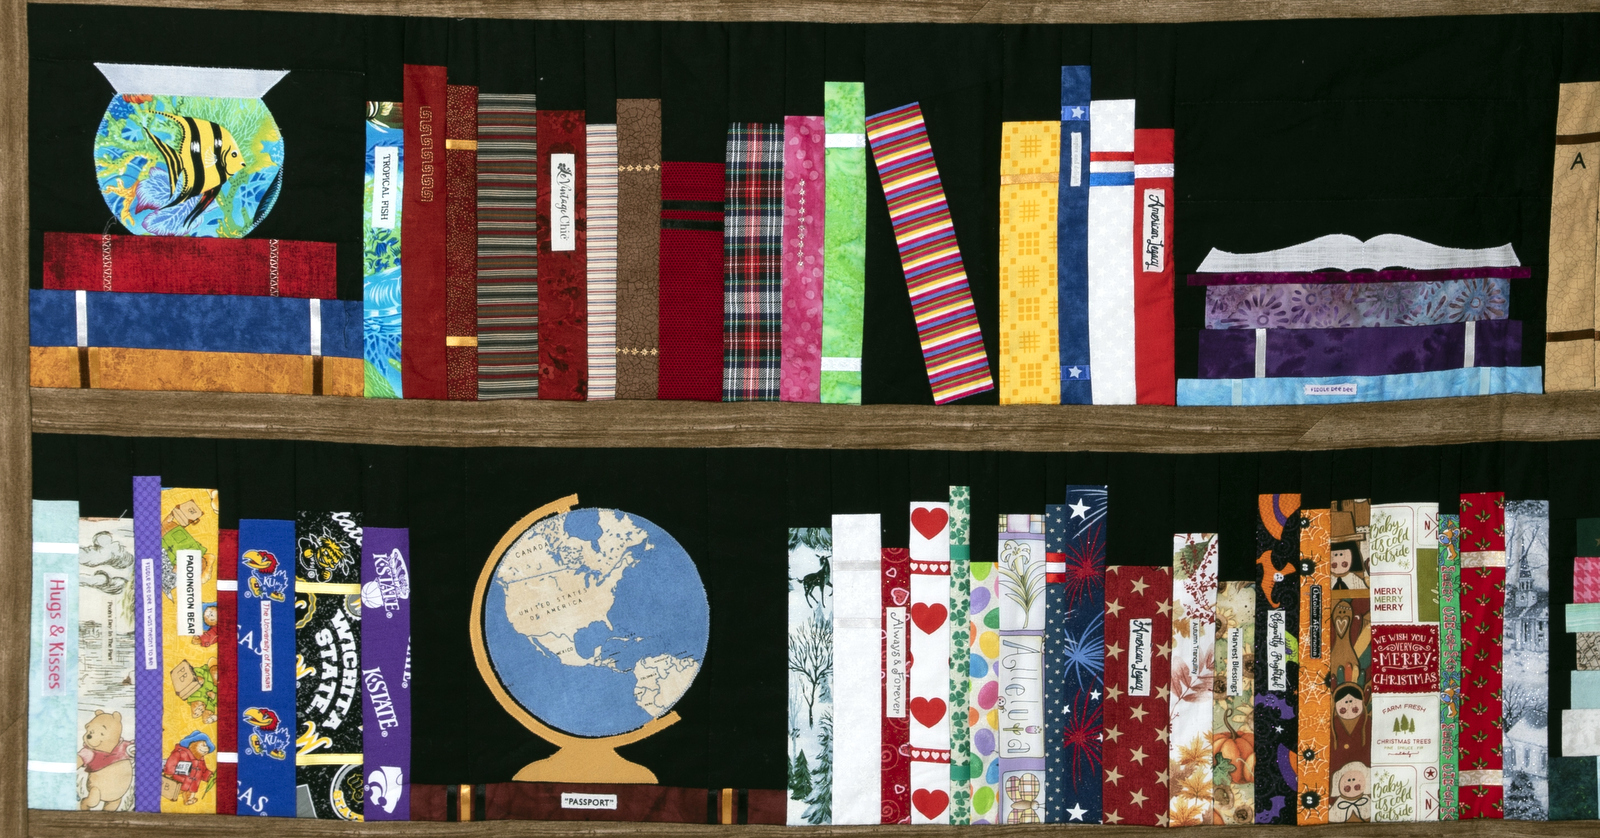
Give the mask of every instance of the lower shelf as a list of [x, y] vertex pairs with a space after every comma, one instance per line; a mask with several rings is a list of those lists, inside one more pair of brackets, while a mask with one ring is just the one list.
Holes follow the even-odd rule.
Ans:
[[491, 446], [610, 447], [755, 447], [1058, 451], [1086, 450], [1174, 453], [1329, 449], [1502, 441], [1549, 441], [1600, 437], [1600, 392], [1497, 396], [1370, 404], [1271, 407], [1035, 406], [940, 407], [884, 405], [862, 406], [768, 403], [495, 401], [478, 403], [213, 393], [177, 393], [34, 388], [31, 393], [34, 432], [146, 436], [289, 439], [460, 447]]

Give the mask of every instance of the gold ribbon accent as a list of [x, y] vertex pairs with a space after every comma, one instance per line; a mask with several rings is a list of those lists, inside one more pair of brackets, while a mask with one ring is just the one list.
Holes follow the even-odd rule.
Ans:
[[477, 336], [446, 336], [446, 347], [474, 347], [479, 346]]
[[445, 144], [446, 150], [471, 150], [476, 151], [478, 147], [478, 141], [466, 139], [446, 139]]

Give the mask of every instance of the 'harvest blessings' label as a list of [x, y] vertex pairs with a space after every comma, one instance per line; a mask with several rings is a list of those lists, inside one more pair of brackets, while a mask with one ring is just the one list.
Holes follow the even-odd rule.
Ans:
[[885, 698], [886, 716], [893, 718], [902, 718], [907, 715], [908, 669], [906, 662], [906, 633], [907, 609], [902, 607], [885, 608], [885, 673]]
[[1128, 695], [1146, 696], [1150, 695], [1151, 660], [1152, 654], [1152, 619], [1134, 619], [1129, 621], [1129, 658]]
[[574, 251], [576, 244], [576, 176], [575, 155], [571, 153], [552, 153], [551, 158], [551, 168], [553, 188], [551, 195], [550, 223], [551, 227], [551, 250], [556, 251]]
[[1227, 640], [1228, 658], [1226, 664], [1227, 696], [1241, 696], [1243, 688], [1244, 633], [1242, 628], [1235, 627], [1228, 629]]

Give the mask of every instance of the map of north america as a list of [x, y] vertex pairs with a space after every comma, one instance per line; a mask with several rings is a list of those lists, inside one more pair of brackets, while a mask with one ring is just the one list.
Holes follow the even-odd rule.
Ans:
[[[615, 632], [610, 614], [616, 598], [616, 589], [628, 570], [638, 564], [643, 554], [654, 549], [646, 532], [618, 510], [599, 510], [600, 536], [592, 541], [568, 534], [559, 515], [537, 523], [508, 548], [494, 577], [506, 598], [506, 615], [513, 628], [538, 648], [568, 666], [604, 668], [620, 672], [625, 671], [597, 645], [587, 649], [577, 647], [579, 632], [598, 623]], [[682, 696], [694, 679], [700, 664], [696, 659], [663, 654], [639, 659], [633, 667], [635, 703], [653, 717], [660, 717]]]

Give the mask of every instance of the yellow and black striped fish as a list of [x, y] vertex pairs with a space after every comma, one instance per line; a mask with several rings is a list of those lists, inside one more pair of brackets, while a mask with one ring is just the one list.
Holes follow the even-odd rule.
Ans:
[[145, 128], [146, 132], [162, 156], [170, 179], [170, 186], [173, 197], [166, 206], [174, 206], [198, 195], [202, 197], [183, 223], [190, 224], [212, 204], [224, 184], [245, 166], [242, 153], [228, 129], [218, 123], [164, 112], [158, 113], [176, 122], [181, 130], [181, 141], [175, 148]]

